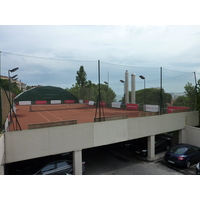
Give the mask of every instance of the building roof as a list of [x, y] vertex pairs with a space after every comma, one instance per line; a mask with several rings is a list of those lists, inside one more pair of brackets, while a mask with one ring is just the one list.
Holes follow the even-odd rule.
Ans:
[[25, 101], [30, 101], [47, 100], [73, 100], [76, 102], [78, 102], [78, 98], [76, 97], [71, 93], [70, 92], [59, 87], [49, 86], [44, 86], [40, 87], [32, 88], [26, 91], [21, 93], [15, 98], [14, 102]]

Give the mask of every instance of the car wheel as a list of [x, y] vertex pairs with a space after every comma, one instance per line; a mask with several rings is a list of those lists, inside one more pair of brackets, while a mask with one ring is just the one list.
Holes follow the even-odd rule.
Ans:
[[186, 166], [188, 169], [191, 165], [191, 162], [189, 161], [186, 162]]

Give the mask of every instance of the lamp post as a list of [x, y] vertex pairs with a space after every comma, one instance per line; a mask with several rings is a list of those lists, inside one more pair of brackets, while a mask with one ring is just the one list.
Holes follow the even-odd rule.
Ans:
[[13, 81], [18, 75], [17, 74], [11, 77], [10, 77]]
[[106, 81], [103, 82], [107, 85], [107, 103], [106, 101], [108, 107], [108, 93], [109, 83]]
[[143, 81], [144, 79], [144, 95], [143, 104], [145, 104], [145, 77], [141, 75], [139, 76]]
[[[15, 75], [12, 77], [10, 77], [10, 73], [14, 72], [20, 68], [17, 67], [15, 68], [14, 68], [10, 70], [8, 70], [8, 74], [9, 84], [9, 93], [10, 91], [10, 78], [14, 79], [17, 75]], [[10, 94], [9, 97], [10, 99]]]
[[[125, 84], [124, 85], [124, 103], [125, 101]], [[125, 83], [126, 82], [124, 80], [120, 80], [121, 83]], [[122, 100], [122, 102], [123, 102], [123, 101]]]
[[12, 77], [10, 77], [10, 73], [14, 72], [20, 68], [17, 67], [15, 68], [14, 68], [10, 70], [8, 70], [8, 74], [9, 84], [9, 94], [10, 108], [10, 120], [12, 123], [11, 116], [11, 107], [12, 105], [11, 104], [13, 103], [11, 98], [10, 91], [11, 93], [10, 88], [10, 79], [13, 79], [17, 77], [17, 75], [15, 75]]
[[15, 79], [12, 80], [15, 81], [19, 78], [15, 78]]

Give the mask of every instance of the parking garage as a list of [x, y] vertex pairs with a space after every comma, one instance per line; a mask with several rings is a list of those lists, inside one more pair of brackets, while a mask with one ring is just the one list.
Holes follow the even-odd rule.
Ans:
[[[97, 123], [86, 123], [73, 125], [39, 129], [27, 130], [6, 133], [5, 142], [5, 157], [2, 164], [6, 164], [40, 157], [54, 155], [69, 152], [73, 152], [74, 166], [74, 174], [82, 174], [81, 168], [82, 158], [82, 150], [85, 149], [101, 146], [132, 140], [142, 137], [148, 137], [148, 160], [154, 160], [155, 154], [154, 144], [155, 142], [155, 135], [172, 131], [179, 130], [179, 140], [184, 141], [188, 138], [185, 135], [185, 126], [198, 126], [198, 112], [184, 112], [182, 113], [177, 113], [165, 115], [146, 117], [124, 119]], [[196, 143], [197, 139], [195, 139]]]

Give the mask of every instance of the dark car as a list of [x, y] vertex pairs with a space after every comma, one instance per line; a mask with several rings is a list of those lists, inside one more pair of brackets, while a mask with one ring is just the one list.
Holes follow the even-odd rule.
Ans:
[[[73, 158], [71, 154], [66, 153], [66, 154], [57, 155], [53, 156], [49, 156], [44, 158], [35, 159], [32, 161], [27, 163], [26, 165], [24, 164], [18, 169], [16, 174], [21, 175], [48, 175], [60, 175], [73, 174]], [[86, 171], [85, 170], [85, 163], [83, 160], [82, 165], [82, 172]]]
[[193, 145], [187, 144], [180, 144], [175, 146], [174, 146], [168, 151], [166, 153], [164, 157], [164, 159], [165, 161], [174, 165], [180, 166], [181, 167], [185, 167], [189, 168], [192, 164], [197, 163], [199, 160], [200, 162], [200, 148]]
[[[167, 137], [160, 136], [156, 136], [155, 139], [155, 153], [158, 153], [162, 151], [166, 151], [170, 148], [171, 144], [171, 139]], [[134, 145], [134, 149], [132, 146], [132, 150], [133, 148], [135, 153], [145, 157], [147, 157], [147, 138], [143, 138], [143, 140], [141, 140], [136, 144]]]
[[[73, 161], [69, 160], [57, 160], [59, 161], [52, 162], [44, 166], [38, 171], [34, 174], [37, 175], [62, 175], [73, 174]], [[85, 169], [85, 162], [82, 162], [82, 170], [84, 173]]]
[[199, 175], [200, 175], [200, 162], [198, 162], [196, 166], [196, 174]]

